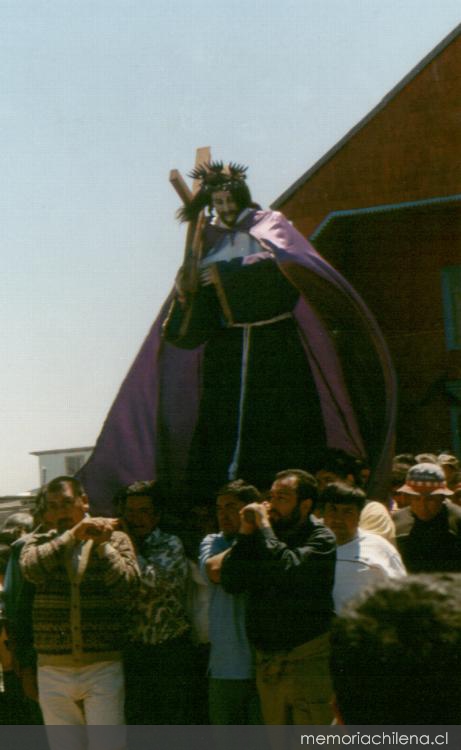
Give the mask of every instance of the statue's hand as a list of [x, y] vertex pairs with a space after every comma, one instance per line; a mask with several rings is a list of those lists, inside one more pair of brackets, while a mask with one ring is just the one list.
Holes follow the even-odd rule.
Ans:
[[183, 265], [179, 270], [176, 276], [175, 283], [176, 294], [180, 303], [185, 304], [188, 297], [196, 291], [197, 281], [196, 273], [198, 272], [194, 261], [190, 260]]
[[214, 283], [212, 271], [212, 266], [207, 266], [209, 267], [206, 267], [200, 271], [200, 282], [202, 286], [208, 286]]

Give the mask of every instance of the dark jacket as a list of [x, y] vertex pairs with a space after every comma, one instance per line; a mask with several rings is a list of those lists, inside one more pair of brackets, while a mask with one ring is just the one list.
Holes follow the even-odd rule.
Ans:
[[271, 529], [258, 530], [252, 535], [238, 535], [236, 542], [228, 556], [224, 559], [221, 574], [221, 582], [226, 591], [233, 594], [247, 592], [247, 630], [249, 638], [256, 648], [265, 651], [290, 650], [328, 631], [333, 617], [332, 593], [336, 555], [336, 542], [332, 532], [311, 516], [308, 520], [281, 541]]
[[393, 517], [396, 529], [396, 540], [398, 548], [408, 571], [412, 573], [429, 572], [461, 572], [461, 509], [446, 499], [439, 514], [433, 519], [429, 521], [420, 521], [411, 511], [409, 507], [403, 509], [395, 513]]

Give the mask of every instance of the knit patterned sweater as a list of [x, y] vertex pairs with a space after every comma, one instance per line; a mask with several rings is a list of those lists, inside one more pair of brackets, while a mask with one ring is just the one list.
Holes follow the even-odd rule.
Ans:
[[38, 654], [38, 665], [76, 666], [120, 658], [120, 651], [126, 639], [129, 625], [127, 618], [130, 600], [136, 596], [139, 572], [135, 554], [128, 536], [122, 532], [114, 531], [109, 542], [95, 546], [92, 540], [76, 542], [68, 530], [59, 536], [55, 530], [44, 534], [35, 534], [25, 544], [21, 554], [20, 563], [25, 577], [36, 585], [33, 612], [34, 645]]

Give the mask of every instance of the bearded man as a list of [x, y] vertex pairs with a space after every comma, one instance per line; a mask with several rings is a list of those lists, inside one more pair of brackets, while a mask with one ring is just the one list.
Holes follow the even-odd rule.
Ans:
[[265, 724], [329, 724], [333, 718], [331, 702], [332, 691], [329, 674], [329, 631], [333, 617], [332, 593], [335, 567], [335, 539], [333, 533], [311, 514], [317, 500], [317, 483], [313, 476], [301, 470], [293, 469], [278, 473], [271, 488], [270, 503], [250, 503], [241, 512], [241, 523], [236, 542], [221, 564], [221, 586], [231, 594], [246, 593], [247, 636], [256, 649], [256, 678]]
[[107, 419], [92, 457], [80, 475], [100, 505], [122, 484], [128, 484], [139, 476], [161, 478], [180, 506], [192, 502], [194, 494], [213, 502], [217, 488], [239, 476], [265, 490], [275, 473], [291, 465], [310, 467], [325, 447], [341, 449], [352, 455], [368, 458], [372, 468], [370, 491], [374, 497], [386, 496], [380, 482], [390, 461], [393, 431], [395, 390], [392, 369], [384, 341], [371, 315], [355, 291], [278, 212], [261, 210], [252, 200], [243, 166], [213, 162], [199, 166], [191, 175], [201, 187], [180, 212], [181, 219], [191, 221], [205, 214], [198, 265], [194, 275], [200, 282], [191, 287], [185, 267], [178, 272], [176, 284], [125, 381]]

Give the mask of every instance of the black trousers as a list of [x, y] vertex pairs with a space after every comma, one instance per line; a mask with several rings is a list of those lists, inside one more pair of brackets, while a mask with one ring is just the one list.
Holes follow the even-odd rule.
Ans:
[[132, 643], [125, 650], [125, 664], [126, 698], [125, 710], [127, 725], [170, 725], [195, 723], [193, 715], [193, 698], [192, 683], [195, 673], [195, 651], [188, 635], [151, 646], [140, 643]]
[[[235, 460], [235, 478], [242, 477], [262, 490], [270, 486], [276, 473], [281, 470], [292, 467], [310, 469], [327, 445], [319, 398], [314, 380], [295, 322], [290, 318], [274, 324], [252, 329], [248, 339], [248, 354], [246, 367], [242, 373], [244, 334], [241, 328], [225, 329], [213, 336], [206, 345], [203, 368], [203, 390], [198, 421], [191, 447], [188, 470], [189, 487], [194, 497], [202, 500], [208, 497], [214, 504], [217, 489], [230, 479], [229, 470], [231, 462]], [[238, 442], [240, 449], [235, 453]]]

